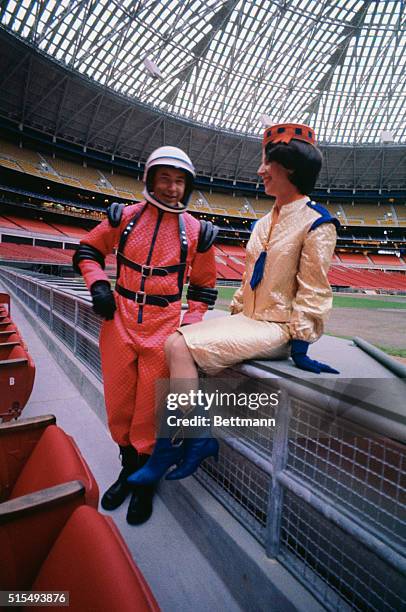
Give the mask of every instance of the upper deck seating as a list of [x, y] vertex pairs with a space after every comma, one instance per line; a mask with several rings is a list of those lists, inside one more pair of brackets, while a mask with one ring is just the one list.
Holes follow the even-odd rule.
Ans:
[[12, 143], [2, 140], [0, 143], [0, 165], [3, 165], [12, 169], [42, 177], [46, 171], [43, 160], [38, 153], [26, 148], [21, 148]]
[[134, 178], [125, 175], [113, 174], [107, 175], [108, 180], [118, 193], [123, 193], [125, 197], [133, 199], [142, 200], [143, 183]]
[[189, 209], [197, 212], [206, 214], [208, 213], [212, 213], [211, 207], [206, 198], [204, 193], [197, 190], [194, 190], [191, 195], [189, 205]]
[[358, 254], [346, 253], [340, 252], [339, 255], [340, 260], [344, 263], [349, 263], [349, 264], [353, 263], [358, 264], [366, 264], [370, 263], [366, 255], [362, 254]]
[[268, 213], [271, 209], [273, 205], [274, 199], [262, 197], [257, 199], [249, 198], [249, 202], [256, 213], [261, 217]]
[[246, 209], [247, 200], [245, 198], [216, 192], [210, 193], [205, 192], [205, 197], [208, 202], [213, 213], [239, 217], [255, 217], [254, 213], [250, 210]]
[[49, 166], [55, 170], [59, 175], [65, 179], [67, 178], [72, 179], [79, 184], [83, 181], [93, 187], [91, 188], [96, 188], [96, 183], [101, 177], [95, 168], [85, 167], [77, 163], [65, 160], [57, 157], [53, 158], [47, 157], [46, 159]]
[[[11, 169], [33, 175], [52, 181], [92, 191], [120, 197], [124, 199], [133, 199], [135, 193], [136, 199], [141, 199], [142, 186], [140, 182], [126, 176], [116, 175], [110, 181], [110, 175], [94, 168], [61, 158], [42, 155], [26, 147], [21, 148], [14, 144], [0, 139], [0, 164]], [[119, 187], [115, 188], [114, 183], [118, 183]], [[134, 182], [129, 185], [128, 180]]]
[[374, 264], [392, 266], [400, 266], [404, 265], [400, 258], [397, 257], [393, 255], [375, 254], [371, 254], [369, 257]]
[[394, 208], [396, 212], [397, 221], [399, 226], [403, 226], [406, 225], [406, 204], [400, 204], [398, 205], [394, 205]]
[[391, 206], [384, 204], [366, 204], [354, 203], [354, 205], [350, 204], [341, 204], [346, 217], [348, 225], [370, 225], [374, 226], [383, 225], [392, 225], [396, 223]]

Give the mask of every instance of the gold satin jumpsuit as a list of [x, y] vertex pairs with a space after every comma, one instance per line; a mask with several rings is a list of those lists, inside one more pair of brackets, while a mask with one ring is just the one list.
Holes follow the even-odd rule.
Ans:
[[[289, 340], [298, 339], [313, 343], [321, 337], [326, 319], [332, 307], [332, 293], [327, 276], [336, 243], [336, 229], [333, 223], [324, 223], [310, 231], [313, 223], [321, 217], [319, 213], [307, 205], [311, 198], [305, 196], [281, 207], [277, 224], [273, 223], [272, 210], [256, 223], [246, 249], [246, 263], [241, 286], [236, 292], [230, 305], [232, 317], [220, 317], [177, 329], [183, 336], [193, 358], [200, 368], [210, 374], [215, 374], [227, 367], [248, 359], [283, 359], [289, 357]], [[256, 260], [265, 248], [267, 253], [263, 278], [255, 290], [251, 290], [250, 281]]]

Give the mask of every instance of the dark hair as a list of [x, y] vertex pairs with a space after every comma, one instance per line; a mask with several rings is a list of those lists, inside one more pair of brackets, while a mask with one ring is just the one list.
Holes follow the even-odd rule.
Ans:
[[306, 142], [294, 139], [287, 143], [270, 143], [266, 146], [265, 153], [265, 157], [268, 163], [274, 161], [280, 164], [285, 168], [293, 171], [289, 178], [290, 182], [297, 187], [301, 194], [309, 194], [314, 188], [317, 178], [322, 166], [322, 155], [318, 148]]

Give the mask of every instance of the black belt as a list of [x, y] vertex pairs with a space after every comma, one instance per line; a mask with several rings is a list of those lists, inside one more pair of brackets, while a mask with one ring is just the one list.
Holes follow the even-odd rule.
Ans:
[[171, 303], [179, 301], [181, 298], [181, 294], [163, 295], [153, 295], [147, 294], [142, 291], [134, 292], [127, 289], [116, 283], [115, 289], [120, 295], [128, 299], [132, 300], [136, 303], [140, 305], [153, 305], [163, 307], [167, 307]]
[[127, 266], [136, 271], [141, 273], [141, 275], [145, 277], [156, 276], [166, 276], [171, 273], [175, 273], [184, 270], [186, 264], [182, 263], [170, 266], [162, 267], [157, 267], [146, 265], [142, 265], [132, 261], [126, 257], [121, 253], [117, 253], [117, 258], [119, 262]]

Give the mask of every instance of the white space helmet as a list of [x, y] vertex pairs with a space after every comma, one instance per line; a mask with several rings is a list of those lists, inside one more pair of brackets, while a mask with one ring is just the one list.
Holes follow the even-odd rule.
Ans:
[[[195, 175], [195, 169], [190, 159], [186, 153], [177, 147], [165, 146], [157, 149], [151, 153], [146, 163], [143, 179], [145, 186], [143, 193], [146, 200], [164, 211], [176, 213], [182, 213], [187, 207], [192, 192]], [[153, 181], [156, 168], [160, 166], [166, 166], [178, 169], [184, 171], [186, 180], [184, 196], [178, 206], [172, 206], [161, 201], [154, 196], [153, 187]]]

